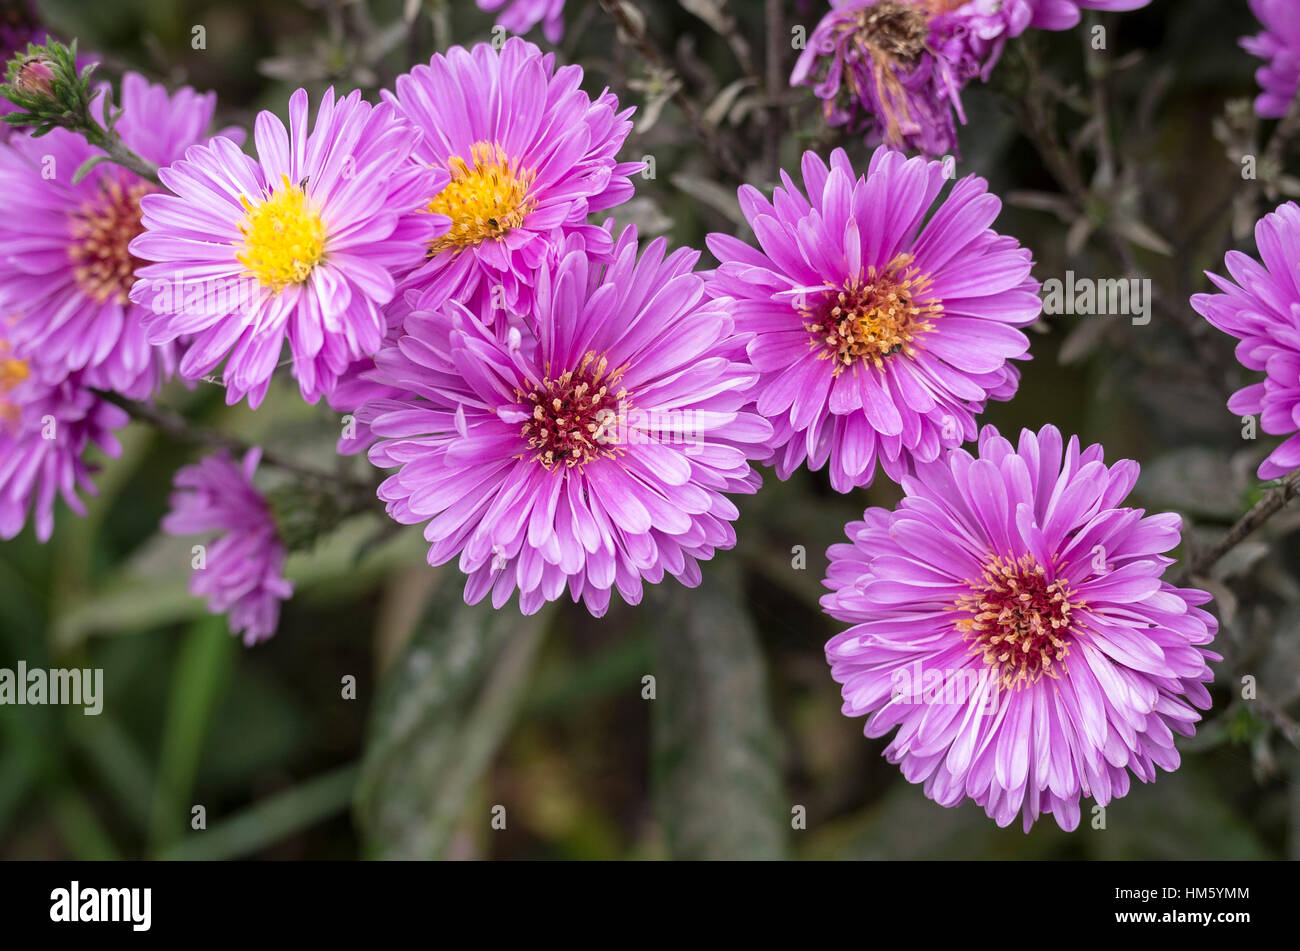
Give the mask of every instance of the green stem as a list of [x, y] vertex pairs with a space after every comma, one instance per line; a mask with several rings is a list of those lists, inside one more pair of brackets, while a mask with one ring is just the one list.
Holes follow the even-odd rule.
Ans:
[[80, 132], [89, 144], [102, 150], [109, 160], [156, 184], [161, 184], [158, 172], [158, 166], [142, 157], [128, 147], [117, 132], [103, 127], [91, 117], [86, 116], [86, 125], [76, 130]]

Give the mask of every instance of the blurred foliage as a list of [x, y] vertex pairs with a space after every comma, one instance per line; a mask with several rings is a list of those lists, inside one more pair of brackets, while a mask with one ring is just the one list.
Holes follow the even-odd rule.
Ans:
[[[616, 601], [602, 620], [566, 602], [533, 618], [460, 605], [456, 569], [428, 569], [418, 528], [391, 532], [369, 515], [351, 520], [289, 563], [298, 591], [271, 642], [246, 651], [185, 592], [190, 541], [158, 537], [172, 474], [193, 452], [133, 425], [123, 458], [105, 467], [89, 519], [60, 510], [54, 541], [39, 547], [28, 533], [0, 547], [0, 665], [104, 667], [107, 700], [98, 718], [74, 708], [0, 706], [0, 854], [4, 857], [344, 858], [363, 856], [538, 858], [780, 857], [827, 858], [1300, 858], [1300, 772], [1293, 715], [1300, 697], [1300, 514], [1288, 510], [1217, 566], [1210, 584], [1224, 623], [1215, 706], [1195, 740], [1183, 743], [1184, 768], [1110, 805], [1105, 828], [1064, 834], [1048, 818], [1029, 833], [997, 827], [971, 804], [947, 811], [923, 798], [841, 712], [821, 647], [837, 627], [817, 606], [827, 549], [866, 505], [892, 505], [899, 491], [886, 481], [841, 498], [822, 475], [803, 472], [740, 501], [739, 549], [720, 554], [695, 592], [667, 581], [635, 609]], [[1144, 464], [1138, 504], [1183, 513], [1191, 546], [1216, 538], [1258, 495], [1254, 469], [1271, 441], [1244, 442], [1225, 395], [1244, 382], [1229, 340], [1201, 324], [1184, 304], [1229, 247], [1253, 250], [1247, 226], [1288, 183], [1242, 183], [1238, 154], [1268, 133], [1231, 102], [1252, 97], [1255, 63], [1235, 42], [1257, 29], [1243, 0], [1157, 0], [1145, 10], [1110, 18], [1102, 100], [1094, 97], [1101, 62], [1076, 33], [1034, 35], [1012, 45], [989, 86], [968, 88], [959, 173], [981, 173], [1007, 202], [998, 227], [1035, 250], [1038, 277], [1124, 274], [1105, 238], [1112, 224], [1173, 305], [1142, 327], [1119, 318], [1048, 318], [1037, 325], [1018, 398], [985, 414], [1004, 431], [1051, 423]], [[640, 111], [625, 158], [654, 157], [655, 173], [614, 216], [696, 248], [713, 229], [742, 234], [733, 193], [669, 94], [680, 86], [744, 161], [747, 179], [770, 188], [776, 164], [793, 169], [803, 148], [842, 145], [861, 163], [868, 149], [824, 130], [810, 93], [778, 87], [776, 108], [745, 62], [772, 48], [793, 63], [786, 41], [770, 43], [762, 0], [641, 4], [677, 77], [649, 73], [593, 0], [569, 0], [560, 61], [582, 63], [591, 92], [607, 84]], [[58, 33], [104, 55], [110, 77], [127, 68], [220, 93], [220, 122], [249, 125], [258, 108], [281, 110], [296, 86], [381, 86], [440, 44], [488, 39], [492, 22], [467, 0], [428, 0], [408, 32], [399, 0], [339, 3], [328, 0], [44, 0], [39, 6]], [[258, 413], [224, 407], [216, 387], [170, 387], [161, 400], [200, 421], [328, 467], [338, 420], [282, 384]], [[1049, 97], [1056, 134], [1087, 189], [1082, 208], [1071, 205], [1031, 140], [1019, 106], [1030, 93]], [[791, 1], [782, 23], [812, 25], [823, 4]], [[1259, 700], [1238, 700], [1243, 675], [1259, 676]], [[192, 806], [205, 806], [207, 830], [190, 828]], [[806, 809], [807, 829], [790, 828], [794, 806]], [[646, 675], [656, 677], [657, 700], [642, 699]], [[498, 804], [507, 806], [504, 830], [489, 825]], [[343, 698], [344, 678], [355, 677], [357, 700]]]

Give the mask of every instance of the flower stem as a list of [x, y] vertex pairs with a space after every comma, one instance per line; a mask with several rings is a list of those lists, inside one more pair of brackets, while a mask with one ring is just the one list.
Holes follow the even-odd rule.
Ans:
[[1300, 470], [1296, 470], [1286, 477], [1281, 484], [1271, 489], [1244, 515], [1232, 526], [1216, 544], [1194, 556], [1187, 567], [1180, 573], [1174, 584], [1181, 586], [1196, 576], [1201, 576], [1220, 559], [1263, 525], [1267, 520], [1280, 511], [1292, 500], [1300, 495]]
[[[206, 428], [195, 426], [179, 414], [166, 409], [126, 398], [110, 391], [94, 390], [97, 396], [127, 412], [135, 420], [148, 423], [169, 437], [178, 441], [216, 449], [223, 449], [241, 455], [254, 448], [251, 444], [237, 437]], [[304, 465], [263, 447], [262, 462], [320, 487], [327, 487], [347, 502], [345, 509], [350, 514], [372, 509], [376, 501], [375, 487], [365, 482]]]
[[92, 118], [87, 117], [87, 125], [76, 130], [80, 132], [89, 144], [102, 150], [109, 160], [131, 171], [142, 178], [157, 184], [161, 184], [158, 172], [158, 166], [142, 157], [126, 146], [120, 135], [114, 130], [104, 128]]

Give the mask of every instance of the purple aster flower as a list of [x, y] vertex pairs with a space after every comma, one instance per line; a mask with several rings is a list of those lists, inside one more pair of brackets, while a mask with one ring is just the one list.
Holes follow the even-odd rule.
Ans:
[[195, 596], [206, 597], [211, 614], [227, 613], [231, 633], [241, 635], [247, 647], [272, 637], [279, 622], [280, 602], [292, 596], [294, 586], [284, 576], [286, 549], [279, 539], [271, 510], [252, 482], [262, 451], [256, 447], [248, 451], [239, 465], [225, 453], [206, 457], [198, 463], [181, 468], [175, 475], [169, 513], [163, 518], [162, 529], [171, 535], [216, 534], [220, 536], [208, 546], [192, 576], [189, 589]]
[[522, 35], [526, 33], [539, 23], [543, 23], [543, 34], [550, 44], [559, 44], [563, 38], [564, 32], [563, 12], [565, 0], [476, 0], [478, 8], [486, 12], [497, 13], [496, 24], [509, 32]]
[[[142, 322], [147, 312], [128, 298], [140, 262], [129, 247], [141, 230], [141, 199], [159, 189], [118, 165], [102, 163], [74, 185], [73, 174], [88, 160], [101, 153], [78, 135], [62, 129], [40, 138], [15, 134], [0, 149], [0, 189], [6, 196], [8, 212], [0, 222], [0, 313], [19, 317], [11, 333], [14, 348], [24, 357], [40, 352], [42, 363], [62, 366], [67, 374], [85, 370], [86, 383], [139, 398], [147, 396], [174, 367], [172, 347], [154, 347], [146, 338]], [[123, 79], [116, 129], [129, 147], [147, 159], [163, 165], [179, 157], [187, 147], [204, 140], [215, 109], [216, 94], [199, 94], [187, 87], [169, 95], [165, 89], [129, 72]], [[102, 112], [107, 100], [102, 91], [95, 107]]]
[[581, 234], [593, 256], [609, 253], [610, 235], [587, 221], [589, 214], [624, 202], [634, 191], [629, 176], [642, 168], [640, 163], [617, 163], [615, 157], [631, 128], [630, 110], [618, 111], [617, 99], [607, 90], [594, 100], [580, 87], [583, 71], [577, 66], [554, 67], [554, 56], [515, 36], [498, 51], [486, 43], [469, 50], [457, 46], [396, 80], [396, 94], [382, 93], [422, 134], [413, 154], [418, 162], [447, 171], [450, 183], [426, 196], [427, 210], [451, 227], [428, 246], [428, 259], [403, 285], [439, 301], [450, 298], [467, 303], [473, 312], [529, 313], [535, 276], [558, 239]]
[[1007, 42], [1032, 26], [1056, 30], [1073, 28], [1080, 20], [1080, 7], [1102, 10], [1130, 10], [1146, 5], [1150, 0], [832, 0], [832, 8], [813, 30], [791, 76], [791, 85], [810, 85], [823, 101], [827, 124], [865, 132], [869, 144], [882, 143], [901, 150], [915, 150], [934, 157], [958, 153], [954, 116], [966, 124], [959, 91], [973, 78], [988, 79]]
[[540, 273], [536, 289], [536, 336], [514, 329], [504, 339], [458, 303], [408, 316], [399, 347], [378, 354], [379, 379], [411, 394], [403, 399], [372, 401], [363, 411], [380, 441], [369, 453], [374, 465], [399, 469], [379, 489], [393, 519], [405, 524], [427, 522], [428, 562], [439, 565], [459, 555], [459, 566], [468, 576], [464, 599], [475, 604], [490, 592], [497, 608], [519, 590], [521, 611], [532, 613], [567, 590], [598, 616], [606, 611], [612, 587], [631, 605], [640, 602], [643, 581], [657, 583], [668, 573], [690, 587], [700, 582], [699, 562], [734, 544], [737, 510], [726, 494], [754, 492], [760, 480], [747, 461], [772, 434], [768, 422], [745, 409], [755, 374], [744, 358], [744, 345], [724, 304], [704, 300], [703, 279], [691, 272], [699, 253], [682, 248], [665, 257], [665, 241], [651, 241], [638, 261], [634, 227], [617, 239], [609, 265], [595, 264], [579, 246]]
[[1266, 378], [1235, 393], [1226, 405], [1237, 415], [1260, 415], [1260, 424], [1265, 433], [1290, 436], [1259, 465], [1258, 476], [1266, 480], [1281, 477], [1300, 467], [1300, 336], [1300, 296], [1295, 277], [1297, 259], [1295, 249], [1300, 241], [1300, 207], [1290, 201], [1258, 221], [1255, 232], [1262, 264], [1240, 251], [1229, 251], [1225, 260], [1231, 279], [1208, 272], [1209, 279], [1222, 293], [1193, 295], [1191, 306], [1218, 329], [1241, 340], [1236, 349], [1237, 360], [1247, 369], [1265, 372]]
[[1192, 736], [1199, 709], [1210, 707], [1208, 661], [1221, 659], [1205, 648], [1217, 633], [1216, 619], [1198, 607], [1211, 597], [1201, 590], [1175, 588], [1160, 577], [1172, 560], [1161, 555], [1179, 544], [1181, 523], [1174, 514], [1152, 515], [1121, 505], [1138, 477], [1138, 465], [1127, 459], [1106, 467], [1099, 444], [1081, 451], [1076, 436], [1063, 446], [1060, 431], [1048, 425], [1038, 433], [1024, 431], [1016, 448], [989, 426], [981, 432], [978, 458], [959, 448], [903, 481], [905, 497], [894, 511], [870, 509], [847, 529], [850, 543], [832, 546], [823, 606], [834, 618], [854, 625], [829, 641], [825, 650], [848, 716], [869, 715], [865, 735], [879, 737], [898, 727], [884, 756], [942, 806], [956, 806], [969, 796], [1003, 827], [1022, 812], [1025, 831], [1044, 812], [1070, 831], [1080, 822], [1080, 797], [1092, 797], [1100, 807], [1127, 793], [1131, 774], [1146, 783], [1180, 765], [1173, 735]]
[[866, 176], [857, 179], [843, 150], [832, 153], [830, 169], [814, 152], [805, 153], [802, 165], [807, 198], [784, 173], [771, 203], [749, 185], [738, 194], [761, 251], [723, 233], [709, 235], [708, 246], [721, 263], [709, 281], [708, 294], [727, 303], [740, 331], [750, 333], [749, 358], [762, 377], [755, 391], [758, 414], [772, 420], [775, 430], [768, 459], [783, 480], [805, 462], [815, 471], [830, 461], [830, 482], [841, 493], [873, 481], [877, 460], [895, 481], [909, 471], [912, 460], [927, 461], [977, 435], [976, 418], [989, 399], [1008, 400], [1018, 387], [1019, 373], [1008, 360], [1027, 359], [1028, 339], [1018, 328], [1034, 322], [1042, 309], [1029, 251], [989, 228], [1001, 208], [981, 177], [965, 177], [935, 206], [946, 180], [942, 163], [905, 157], [882, 146], [872, 157]]
[[333, 388], [339, 375], [353, 362], [378, 350], [387, 326], [381, 311], [394, 295], [395, 272], [419, 264], [423, 247], [445, 228], [436, 218], [420, 212], [425, 196], [446, 180], [441, 172], [409, 161], [417, 132], [395, 116], [391, 106], [365, 103], [359, 91], [336, 99], [332, 88], [325, 93], [309, 133], [307, 91], [300, 89], [289, 98], [289, 129], [269, 110], [259, 114], [255, 127], [256, 160], [225, 136], [187, 152], [185, 158], [159, 172], [171, 194], [149, 195], [141, 202], [145, 232], [130, 244], [131, 253], [153, 263], [141, 268], [131, 298], [147, 306], [145, 328], [154, 344], [194, 336], [179, 367], [186, 379], [201, 378], [225, 359], [224, 380], [230, 405], [247, 396], [252, 407], [260, 406], [287, 340], [302, 396], [313, 403]]
[[823, 103], [827, 123], [867, 133], [868, 144], [883, 143], [898, 149], [918, 150], [933, 157], [956, 151], [957, 143], [953, 112], [965, 124], [959, 89], [981, 69], [966, 57], [966, 29], [959, 14], [952, 12], [958, 4], [941, 0], [833, 0], [832, 10], [814, 28], [792, 74], [791, 85], [810, 85]]
[[1255, 102], [1256, 113], [1263, 118], [1280, 118], [1286, 115], [1300, 89], [1300, 6], [1290, 0], [1250, 0], [1251, 9], [1265, 29], [1255, 36], [1243, 38], [1240, 43], [1249, 53], [1267, 61], [1255, 73], [1262, 92]]
[[98, 398], [78, 376], [66, 377], [56, 369], [52, 373], [35, 362], [18, 358], [9, 343], [4, 324], [0, 320], [0, 538], [11, 539], [22, 530], [29, 512], [34, 510], [35, 536], [44, 543], [52, 534], [55, 496], [61, 496], [70, 509], [84, 517], [86, 510], [77, 491], [93, 495], [92, 469], [83, 458], [89, 447], [94, 446], [112, 458], [122, 453], [114, 432], [126, 425], [128, 418], [122, 410]]

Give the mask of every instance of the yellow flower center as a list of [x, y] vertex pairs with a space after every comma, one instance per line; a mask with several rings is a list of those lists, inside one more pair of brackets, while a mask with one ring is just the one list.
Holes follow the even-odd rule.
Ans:
[[94, 301], [102, 303], [111, 299], [119, 303], [125, 303], [133, 283], [136, 266], [144, 264], [128, 251], [128, 244], [144, 230], [141, 221], [140, 198], [158, 189], [147, 182], [137, 182], [124, 189], [117, 180], [110, 180], [95, 198], [85, 203], [71, 218], [72, 241], [68, 249], [74, 279], [81, 290]]
[[451, 182], [429, 202], [428, 211], [449, 217], [452, 223], [450, 230], [431, 244], [430, 255], [449, 250], [457, 251], [490, 239], [498, 240], [522, 225], [524, 218], [536, 207], [536, 200], [528, 194], [536, 173], [517, 167], [499, 145], [479, 141], [472, 148], [472, 165], [459, 156], [452, 157], [448, 164]]
[[822, 350], [818, 358], [835, 360], [833, 374], [838, 375], [846, 368], [866, 359], [880, 369], [884, 358], [899, 350], [908, 355], [915, 353], [912, 344], [917, 337], [933, 329], [931, 320], [942, 315], [942, 303], [928, 296], [932, 281], [912, 265], [912, 255], [899, 254], [880, 273], [873, 265], [865, 278], [848, 283], [844, 288], [817, 295], [798, 309], [806, 328], [812, 335], [811, 345]]
[[243, 196], [239, 199], [248, 213], [239, 227], [245, 243], [242, 251], [235, 256], [260, 283], [279, 294], [287, 285], [303, 283], [325, 254], [325, 225], [301, 187], [291, 183], [286, 175], [281, 175], [282, 187], [256, 205]]
[[1086, 606], [1083, 601], [1075, 599], [1068, 583], [1060, 579], [1048, 583], [1044, 567], [1029, 554], [1015, 560], [993, 555], [986, 561], [980, 579], [968, 582], [972, 592], [957, 598], [953, 608], [970, 616], [957, 620], [957, 628], [986, 665], [999, 675], [1001, 686], [1006, 689], [1035, 684], [1044, 674], [1055, 679], [1068, 653], [1072, 637], [1072, 612]]
[[27, 361], [12, 357], [8, 342], [0, 338], [0, 427], [12, 429], [17, 425], [21, 409], [9, 399], [11, 392], [29, 376], [30, 372]]

